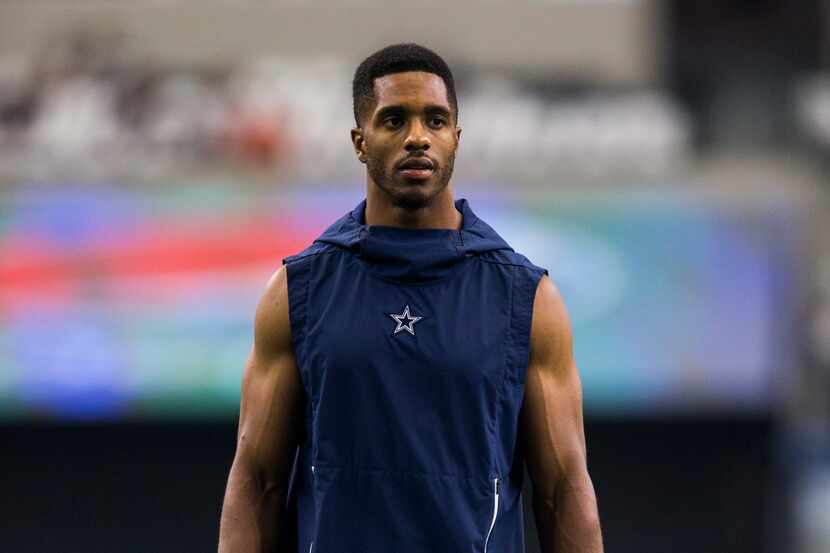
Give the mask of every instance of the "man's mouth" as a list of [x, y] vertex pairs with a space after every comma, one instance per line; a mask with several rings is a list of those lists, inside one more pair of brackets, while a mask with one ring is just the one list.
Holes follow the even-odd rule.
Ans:
[[410, 158], [406, 160], [398, 165], [398, 170], [402, 176], [408, 179], [425, 179], [430, 177], [434, 171], [434, 163], [428, 158], [423, 157], [419, 158]]

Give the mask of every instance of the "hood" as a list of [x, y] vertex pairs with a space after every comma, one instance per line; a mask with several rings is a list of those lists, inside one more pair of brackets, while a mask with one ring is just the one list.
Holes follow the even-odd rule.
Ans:
[[488, 225], [474, 214], [465, 198], [456, 200], [455, 207], [462, 215], [461, 229], [417, 229], [365, 224], [365, 213], [366, 199], [329, 227], [315, 242], [332, 245], [354, 253], [382, 277], [396, 281], [416, 283], [441, 279], [461, 261], [468, 257], [495, 250], [513, 250], [510, 246]]

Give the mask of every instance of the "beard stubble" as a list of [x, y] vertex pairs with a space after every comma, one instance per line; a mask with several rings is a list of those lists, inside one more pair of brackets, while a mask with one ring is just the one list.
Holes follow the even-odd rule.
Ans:
[[387, 170], [382, 161], [371, 156], [367, 157], [366, 165], [369, 176], [376, 185], [391, 198], [393, 205], [408, 211], [414, 211], [428, 207], [446, 187], [452, 175], [454, 166], [455, 154], [453, 153], [448, 156], [446, 164], [440, 165], [434, 174], [436, 181], [435, 187], [424, 193], [420, 185], [408, 185], [396, 183], [395, 168]]

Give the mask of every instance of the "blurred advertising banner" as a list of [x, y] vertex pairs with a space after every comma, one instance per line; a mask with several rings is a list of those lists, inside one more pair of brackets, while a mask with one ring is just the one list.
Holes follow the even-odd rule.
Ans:
[[[224, 183], [172, 183], [168, 186], [132, 187], [64, 183], [13, 187], [0, 195], [0, 420], [117, 420], [231, 418], [237, 413], [241, 373], [251, 345], [254, 309], [265, 284], [284, 257], [306, 247], [322, 230], [361, 199], [361, 184], [254, 188]], [[581, 373], [587, 413], [620, 416], [696, 413], [765, 413], [777, 404], [784, 374], [794, 366], [796, 329], [794, 314], [804, 261], [800, 252], [804, 238], [796, 207], [778, 199], [732, 202], [704, 200], [679, 189], [642, 190], [629, 188], [609, 194], [511, 193], [509, 183], [468, 186], [456, 184], [456, 196], [469, 198], [475, 211], [532, 261], [549, 269], [568, 306], [574, 329], [575, 356]]]

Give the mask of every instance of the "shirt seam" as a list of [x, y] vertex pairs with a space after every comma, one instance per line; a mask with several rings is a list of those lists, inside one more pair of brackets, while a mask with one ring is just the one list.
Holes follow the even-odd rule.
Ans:
[[511, 272], [508, 303], [508, 330], [505, 334], [504, 350], [505, 350], [502, 368], [496, 390], [496, 398], [493, 412], [491, 434], [490, 432], [491, 445], [490, 443], [492, 470], [494, 471], [493, 477], [501, 477], [501, 469], [497, 465], [497, 459], [495, 456], [496, 449], [495, 436], [499, 435], [499, 424], [502, 408], [502, 400], [507, 372], [510, 370], [512, 357], [511, 351], [514, 341], [514, 310], [516, 279], [516, 269], [514, 268]]

